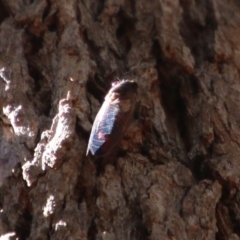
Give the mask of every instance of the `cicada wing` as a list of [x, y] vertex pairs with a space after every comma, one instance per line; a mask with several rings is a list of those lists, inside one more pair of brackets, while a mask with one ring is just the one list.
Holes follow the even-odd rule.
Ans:
[[117, 104], [115, 105], [110, 104], [109, 102], [105, 101], [102, 106], [95, 119], [92, 129], [88, 145], [87, 155], [90, 149], [92, 155], [101, 156], [106, 154], [108, 150], [108, 146], [111, 145], [111, 136], [114, 129], [114, 125], [116, 121], [117, 116], [119, 112], [119, 108]]

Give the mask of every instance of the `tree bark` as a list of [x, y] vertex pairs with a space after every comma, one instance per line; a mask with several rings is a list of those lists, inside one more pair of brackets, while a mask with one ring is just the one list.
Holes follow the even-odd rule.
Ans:
[[[199, 240], [203, 239], [240, 240], [239, 220], [240, 210], [240, 59], [240, 4], [238, 0], [175, 0], [127, 1], [121, 0], [89, 1], [75, 0], [0, 0], [0, 186], [0, 239], [40, 240], [49, 239], [92, 239], [119, 240], [160, 239]], [[138, 84], [138, 102], [132, 123], [114, 155], [103, 160], [86, 155], [87, 144], [93, 121], [113, 81], [119, 79], [135, 80]]]

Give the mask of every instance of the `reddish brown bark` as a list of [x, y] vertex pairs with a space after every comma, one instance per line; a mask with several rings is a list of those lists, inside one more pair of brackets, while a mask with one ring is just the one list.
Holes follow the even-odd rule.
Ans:
[[[153, 239], [199, 239], [240, 240], [239, 224], [240, 152], [240, 48], [240, 3], [236, 0], [212, 0], [208, 1], [186, 0], [119, 1], [113, 0], [100, 1], [8, 0], [0, 0], [0, 141], [0, 239]], [[139, 83], [138, 96], [139, 106], [136, 110], [135, 118], [121, 143], [120, 150], [99, 169], [99, 160], [85, 156], [92, 123], [111, 84], [117, 78], [133, 79]]]

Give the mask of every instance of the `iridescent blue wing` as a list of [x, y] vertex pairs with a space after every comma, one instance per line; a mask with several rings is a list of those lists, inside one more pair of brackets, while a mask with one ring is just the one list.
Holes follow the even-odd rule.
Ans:
[[118, 104], [111, 104], [107, 101], [105, 101], [102, 106], [95, 119], [92, 129], [88, 145], [87, 153], [88, 155], [89, 149], [92, 154], [93, 155], [97, 156], [101, 156], [106, 154], [110, 145], [112, 146], [113, 144], [114, 139], [112, 138], [114, 129], [116, 129], [115, 124], [116, 126], [117, 117], [119, 113], [119, 108]]

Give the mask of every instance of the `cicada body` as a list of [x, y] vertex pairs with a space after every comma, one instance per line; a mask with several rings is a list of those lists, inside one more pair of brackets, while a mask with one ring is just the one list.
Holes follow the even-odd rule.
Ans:
[[116, 82], [106, 95], [105, 100], [94, 121], [88, 145], [87, 155], [89, 151], [93, 154], [92, 155], [101, 157], [102, 156], [107, 155], [112, 152], [122, 139], [123, 135], [127, 128], [132, 118], [133, 112], [135, 106], [137, 90], [138, 86], [136, 82], [127, 80], [121, 80], [123, 81]]

